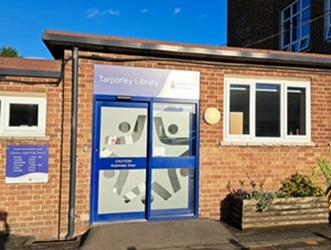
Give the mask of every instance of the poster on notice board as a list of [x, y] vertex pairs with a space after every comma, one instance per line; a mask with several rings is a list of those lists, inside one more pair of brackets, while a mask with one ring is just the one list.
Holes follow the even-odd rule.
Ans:
[[13, 145], [7, 146], [6, 161], [6, 177], [5, 184], [18, 183], [44, 183], [48, 182], [48, 171], [49, 149], [49, 145]]

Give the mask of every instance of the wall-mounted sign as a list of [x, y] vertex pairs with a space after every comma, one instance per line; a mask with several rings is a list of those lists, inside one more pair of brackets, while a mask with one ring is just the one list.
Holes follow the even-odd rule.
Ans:
[[127, 96], [159, 97], [166, 98], [195, 99], [199, 99], [200, 91], [200, 72], [192, 71], [172, 70], [148, 68], [119, 66], [99, 65], [94, 65], [94, 94], [104, 94], [120, 96], [120, 95]]
[[44, 145], [14, 145], [7, 147], [6, 170], [6, 183], [43, 183], [48, 181], [48, 167], [49, 151], [49, 147]]

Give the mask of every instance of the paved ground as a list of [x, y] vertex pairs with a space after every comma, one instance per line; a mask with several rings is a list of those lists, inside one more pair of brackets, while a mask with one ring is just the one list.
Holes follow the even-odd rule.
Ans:
[[280, 250], [290, 249], [297, 250], [311, 250], [315, 249], [322, 250], [331, 249], [331, 226], [330, 224], [303, 226], [280, 227], [261, 229], [254, 229], [242, 231], [226, 224], [223, 224], [229, 231], [241, 246], [239, 249], [248, 249], [271, 250], [275, 249]]
[[331, 249], [331, 225], [324, 225], [274, 228], [255, 230], [246, 230], [242, 231], [221, 222], [207, 219], [197, 219], [193, 220], [162, 221], [156, 222], [134, 222], [111, 224], [96, 226], [92, 227], [86, 234], [73, 240], [69, 241], [39, 242], [32, 242], [26, 239], [12, 236], [8, 237], [0, 237], [0, 250], [39, 250], [43, 249], [52, 250], [67, 250], [72, 249], [91, 250], [109, 250], [157, 250], [194, 250], [201, 249], [208, 250], [219, 249], [226, 250], [230, 249], [255, 250], [327, 250]]
[[128, 249], [132, 250], [137, 249], [184, 249], [193, 246], [197, 249], [234, 249], [232, 244], [230, 242], [235, 240], [230, 232], [223, 225], [216, 221], [210, 220], [177, 220], [175, 221], [145, 222], [124, 223], [109, 225], [91, 228], [91, 229], [81, 249], [83, 250], [106, 249], [111, 245], [113, 249]]

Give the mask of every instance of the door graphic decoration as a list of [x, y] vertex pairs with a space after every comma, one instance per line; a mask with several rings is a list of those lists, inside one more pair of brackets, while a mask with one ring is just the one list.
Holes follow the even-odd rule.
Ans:
[[143, 197], [145, 194], [146, 173], [147, 141], [147, 104], [137, 104], [133, 105], [129, 103], [105, 103], [99, 105], [100, 116], [99, 153], [98, 157], [99, 173], [98, 214], [135, 213], [145, 211], [145, 204], [136, 199], [132, 199], [131, 202], [127, 202], [127, 197], [132, 197], [131, 191], [137, 193], [136, 186]]
[[195, 167], [194, 161], [195, 155], [194, 147], [195, 137], [195, 129], [193, 123], [196, 108], [194, 104], [158, 103], [110, 102], [96, 101], [97, 112], [96, 147], [94, 158], [94, 183], [96, 187], [92, 197], [93, 215], [92, 222], [123, 219], [149, 219], [181, 214], [194, 214], [194, 201]]

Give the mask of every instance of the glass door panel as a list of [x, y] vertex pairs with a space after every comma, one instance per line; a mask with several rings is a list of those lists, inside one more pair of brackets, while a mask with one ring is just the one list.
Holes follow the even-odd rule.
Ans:
[[183, 213], [188, 214], [194, 214], [194, 169], [190, 168], [169, 168], [167, 169], [152, 169], [152, 179], [151, 216], [154, 217], [174, 215]]
[[150, 214], [151, 218], [173, 217], [180, 216], [193, 216], [195, 212], [195, 206], [196, 202], [195, 195], [196, 176], [195, 172], [197, 163], [196, 152], [196, 104], [178, 103], [163, 103], [159, 102], [153, 104], [153, 133], [152, 148], [151, 171], [151, 199]]
[[146, 157], [147, 151], [147, 109], [129, 107], [131, 108], [123, 107], [101, 107], [100, 137], [100, 158], [136, 157]]
[[98, 214], [106, 214], [136, 212], [145, 212], [145, 204], [146, 196], [145, 198], [146, 188], [146, 170], [140, 169], [138, 170], [99, 170], [99, 184], [98, 207]]
[[153, 107], [153, 157], [185, 157], [194, 155], [193, 145], [195, 130], [192, 120], [195, 115], [195, 104], [166, 103], [155, 103]]
[[131, 219], [146, 219], [146, 187], [147, 165], [147, 149], [148, 107], [147, 103], [119, 102], [101, 101], [97, 102], [96, 145], [94, 169], [95, 173], [94, 183], [95, 187], [93, 206], [94, 212], [94, 221], [122, 220]]

